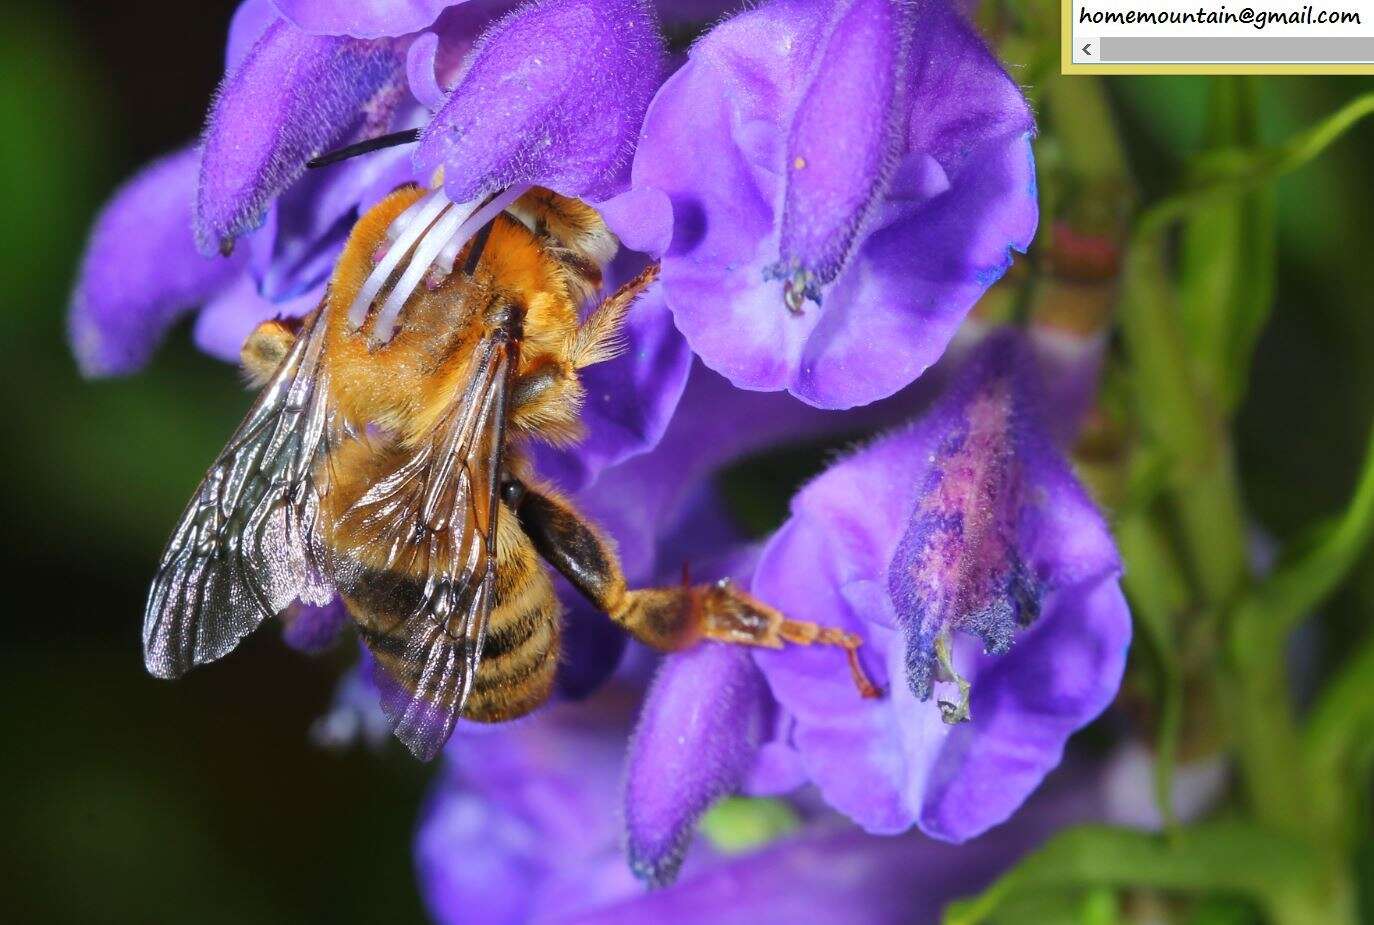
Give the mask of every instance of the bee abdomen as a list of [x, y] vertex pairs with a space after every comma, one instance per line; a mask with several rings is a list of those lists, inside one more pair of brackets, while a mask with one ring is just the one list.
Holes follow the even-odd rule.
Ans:
[[465, 717], [482, 722], [498, 722], [522, 716], [546, 701], [552, 688], [559, 653], [561, 607], [546, 571], [533, 558], [525, 560], [530, 566], [517, 581], [499, 583], [472, 695], [464, 712]]
[[[551, 691], [559, 653], [561, 607], [548, 573], [527, 536], [518, 527], [514, 514], [507, 511], [498, 535], [496, 572], [482, 654], [462, 718], [493, 723], [522, 716], [545, 701]], [[427, 632], [412, 622], [417, 619], [434, 619], [424, 614], [426, 583], [421, 569], [371, 566], [356, 558], [352, 567], [343, 570], [338, 588], [363, 638], [388, 675], [410, 690], [419, 679], [421, 653], [413, 651], [416, 638], [425, 638]], [[448, 627], [450, 637], [459, 630]], [[451, 709], [457, 704], [438, 704]]]

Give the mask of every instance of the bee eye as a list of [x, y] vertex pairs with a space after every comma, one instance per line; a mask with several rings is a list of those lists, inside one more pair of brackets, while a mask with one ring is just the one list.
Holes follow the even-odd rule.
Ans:
[[501, 496], [506, 505], [513, 509], [518, 508], [526, 493], [526, 487], [523, 482], [516, 479], [506, 479], [501, 486]]

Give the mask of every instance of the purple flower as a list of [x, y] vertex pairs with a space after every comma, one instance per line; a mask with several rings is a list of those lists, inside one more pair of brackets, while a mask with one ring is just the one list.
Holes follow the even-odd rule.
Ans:
[[775, 706], [760, 673], [745, 650], [721, 645], [702, 645], [691, 651], [669, 656], [662, 663], [648, 692], [629, 752], [624, 810], [628, 835], [627, 848], [631, 870], [649, 885], [662, 885], [675, 880], [700, 815], [718, 798], [737, 792], [758, 760], [759, 748], [773, 736]]
[[662, 77], [664, 51], [651, 7], [645, 0], [543, 0], [520, 8], [490, 28], [472, 50], [448, 99], [426, 128], [416, 154], [416, 165], [425, 170], [444, 167], [446, 193], [459, 203], [499, 188], [519, 184], [539, 184], [576, 197], [604, 200], [625, 186], [621, 173], [628, 164], [645, 110]]
[[283, 622], [283, 640], [291, 648], [307, 654], [317, 654], [335, 645], [350, 620], [341, 599], [336, 599], [322, 606], [303, 604], [294, 605], [281, 615]]
[[[281, 14], [304, 31], [312, 34], [349, 36], [364, 39], [402, 36], [428, 28], [447, 10], [457, 7], [479, 8], [484, 16], [516, 6], [519, 0], [273, 0]], [[708, 21], [742, 5], [745, 0], [659, 0], [655, 5], [666, 22]]]
[[571, 914], [610, 897], [634, 892], [636, 883], [621, 855], [618, 819], [619, 783], [627, 731], [626, 710], [610, 701], [600, 710], [558, 706], [511, 724], [487, 728], [461, 726], [448, 748], [446, 761], [422, 815], [414, 846], [422, 895], [435, 921], [497, 925], [531, 922]]
[[893, 838], [874, 837], [832, 818], [813, 823], [802, 832], [756, 851], [705, 864], [665, 889], [621, 896], [618, 901], [554, 921], [571, 925], [611, 925], [630, 921], [671, 925], [704, 922], [744, 925], [901, 925], [938, 922], [942, 909], [950, 900], [975, 894], [1052, 830], [1053, 821], [1035, 817], [966, 847], [955, 848], [915, 835]]
[[672, 204], [672, 229], [662, 273], [669, 307], [698, 356], [741, 388], [788, 391], [817, 407], [845, 408], [888, 396], [920, 375], [940, 354], [972, 303], [1010, 264], [1009, 250], [1026, 248], [1036, 227], [1031, 115], [1017, 88], [966, 22], [941, 0], [910, 4], [887, 0], [775, 0], [718, 25], [692, 49], [690, 59], [659, 91], [646, 118], [631, 177], [634, 189], [665, 194]]
[[869, 836], [833, 813], [793, 809], [801, 828], [775, 842], [729, 853], [699, 835], [678, 883], [649, 892], [631, 876], [622, 858], [616, 808], [626, 732], [622, 694], [614, 692], [588, 708], [559, 707], [501, 728], [470, 731], [450, 747], [444, 769], [423, 811], [415, 842], [420, 887], [431, 917], [442, 923], [608, 923], [615, 922], [864, 923], [933, 922], [947, 900], [976, 891], [1056, 828], [1094, 816], [1100, 810], [1093, 780], [1078, 773], [1066, 774], [1011, 825], [957, 849], [914, 833], [900, 837]]
[[194, 150], [185, 150], [154, 162], [119, 189], [97, 218], [81, 266], [69, 313], [69, 329], [73, 352], [82, 371], [87, 376], [116, 375], [132, 371], [145, 363], [168, 329], [182, 314], [222, 291], [243, 271], [244, 259], [206, 261], [197, 253], [191, 231], [192, 205], [200, 159]]
[[[567, 92], [598, 109], [581, 113], [598, 130], [560, 135], [559, 145], [540, 155], [601, 182], [627, 155], [644, 108], [657, 83], [659, 46], [652, 18], [639, 3], [614, 8], [551, 0], [492, 24], [513, 3], [483, 0], [454, 4], [282, 3], [283, 18], [267, 0], [245, 0], [233, 19], [226, 56], [226, 75], [210, 111], [200, 152], [186, 151], [154, 164], [119, 192], [97, 221], [72, 302], [70, 325], [73, 348], [84, 371], [92, 375], [127, 373], [144, 363], [173, 321], [198, 306], [194, 342], [215, 357], [236, 361], [243, 341], [257, 324], [273, 316], [300, 317], [317, 307], [332, 267], [357, 216], [401, 183], [426, 180], [402, 146], [306, 173], [305, 160], [339, 144], [428, 121], [430, 103], [450, 113], [480, 96], [486, 106], [512, 113], [528, 104], [525, 123], [487, 121], [480, 151], [510, 166], [540, 147], [541, 118]], [[599, 470], [651, 447], [663, 433], [687, 376], [691, 356], [662, 304], [647, 300], [629, 317], [626, 354], [588, 371], [587, 441], [548, 457], [573, 482], [588, 483]], [[539, 97], [528, 69], [550, 34], [575, 27], [600, 53], [605, 73], [587, 68], [547, 75]], [[605, 205], [629, 244], [656, 200], [631, 193]], [[195, 225], [204, 251], [242, 237], [231, 258], [196, 253]], [[522, 174], [497, 179], [554, 181], [557, 177]], [[589, 82], [600, 81], [601, 101], [593, 104]], [[626, 85], [625, 61], [642, 65]], [[625, 255], [624, 265], [642, 266], [645, 258]], [[445, 102], [443, 84], [460, 86]], [[613, 266], [608, 285], [624, 275]]]
[[[988, 338], [938, 404], [912, 425], [883, 438], [831, 467], [794, 498], [791, 518], [769, 542], [757, 568], [752, 592], [796, 617], [833, 623], [864, 636], [864, 664], [889, 694], [879, 701], [860, 700], [834, 652], [818, 650], [761, 651], [755, 656], [781, 706], [797, 720], [793, 738], [807, 772], [827, 801], [873, 832], [898, 832], [914, 824], [931, 836], [962, 842], [1007, 818], [1060, 760], [1066, 739], [1105, 709], [1119, 686], [1130, 636], [1129, 614], [1119, 586], [1120, 562], [1105, 524], [1047, 437], [1036, 415], [1035, 382], [1027, 347], [1010, 331]], [[938, 683], [972, 684], [970, 700], [959, 697], [940, 709], [927, 701]]]
[[280, 13], [303, 31], [312, 34], [371, 39], [400, 36], [422, 30], [431, 25], [445, 9], [459, 4], [464, 0], [273, 0]]
[[202, 144], [203, 152], [196, 213], [196, 236], [202, 254], [229, 253], [236, 238], [258, 226], [271, 201], [304, 173], [307, 161], [341, 143], [349, 135], [377, 134], [388, 126], [403, 93], [404, 59], [395, 43], [308, 35], [286, 21], [279, 20], [268, 26], [220, 87], [210, 111]]

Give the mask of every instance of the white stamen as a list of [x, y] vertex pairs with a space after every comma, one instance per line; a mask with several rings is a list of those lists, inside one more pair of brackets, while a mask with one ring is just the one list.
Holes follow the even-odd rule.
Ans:
[[399, 235], [410, 225], [423, 210], [437, 190], [431, 190], [417, 199], [398, 216], [392, 222], [387, 228], [385, 238], [388, 243], [394, 242]]
[[504, 211], [530, 189], [529, 184], [507, 188], [465, 221], [458, 231], [456, 237], [464, 244], [486, 224]]
[[[369, 307], [399, 263], [438, 216], [451, 204], [440, 188], [431, 191], [399, 216], [388, 229], [388, 238], [394, 230], [397, 234], [393, 244], [365, 281], [349, 308], [348, 319], [353, 330], [359, 330], [365, 322]], [[416, 206], [421, 206], [417, 211], [411, 212]]]
[[459, 218], [471, 207], [467, 205], [450, 210], [427, 231], [401, 278], [387, 297], [377, 316], [371, 338], [374, 345], [386, 344], [392, 337], [402, 308], [431, 268], [442, 255], [449, 255], [447, 265], [434, 267], [442, 279], [452, 271], [452, 264], [461, 248], [488, 222], [492, 220], [527, 191], [530, 186], [516, 186], [507, 189], [464, 219]]
[[[445, 279], [451, 274], [456, 257], [468, 240], [468, 236], [459, 233], [455, 233], [438, 255], [431, 266], [432, 278], [437, 281]], [[471, 215], [482, 199], [478, 199], [465, 204], [462, 208], [464, 215]]]
[[402, 308], [423, 278], [430, 265], [462, 224], [463, 215], [459, 208], [451, 208], [427, 231], [414, 252], [403, 274], [378, 311], [370, 339], [374, 345], [382, 345], [390, 341]]
[[506, 211], [510, 215], [526, 226], [529, 231], [536, 232], [536, 219], [533, 211], [514, 202]]

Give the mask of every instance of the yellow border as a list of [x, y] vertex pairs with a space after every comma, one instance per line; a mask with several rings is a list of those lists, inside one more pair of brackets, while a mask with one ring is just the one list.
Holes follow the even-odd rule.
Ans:
[[1252, 75], [1267, 74], [1276, 75], [1374, 75], [1374, 63], [1362, 64], [1311, 64], [1295, 63], [1273, 64], [1247, 64], [1225, 63], [1201, 64], [1075, 64], [1072, 60], [1072, 0], [1061, 0], [1062, 21], [1061, 38], [1061, 74], [1066, 75]]

